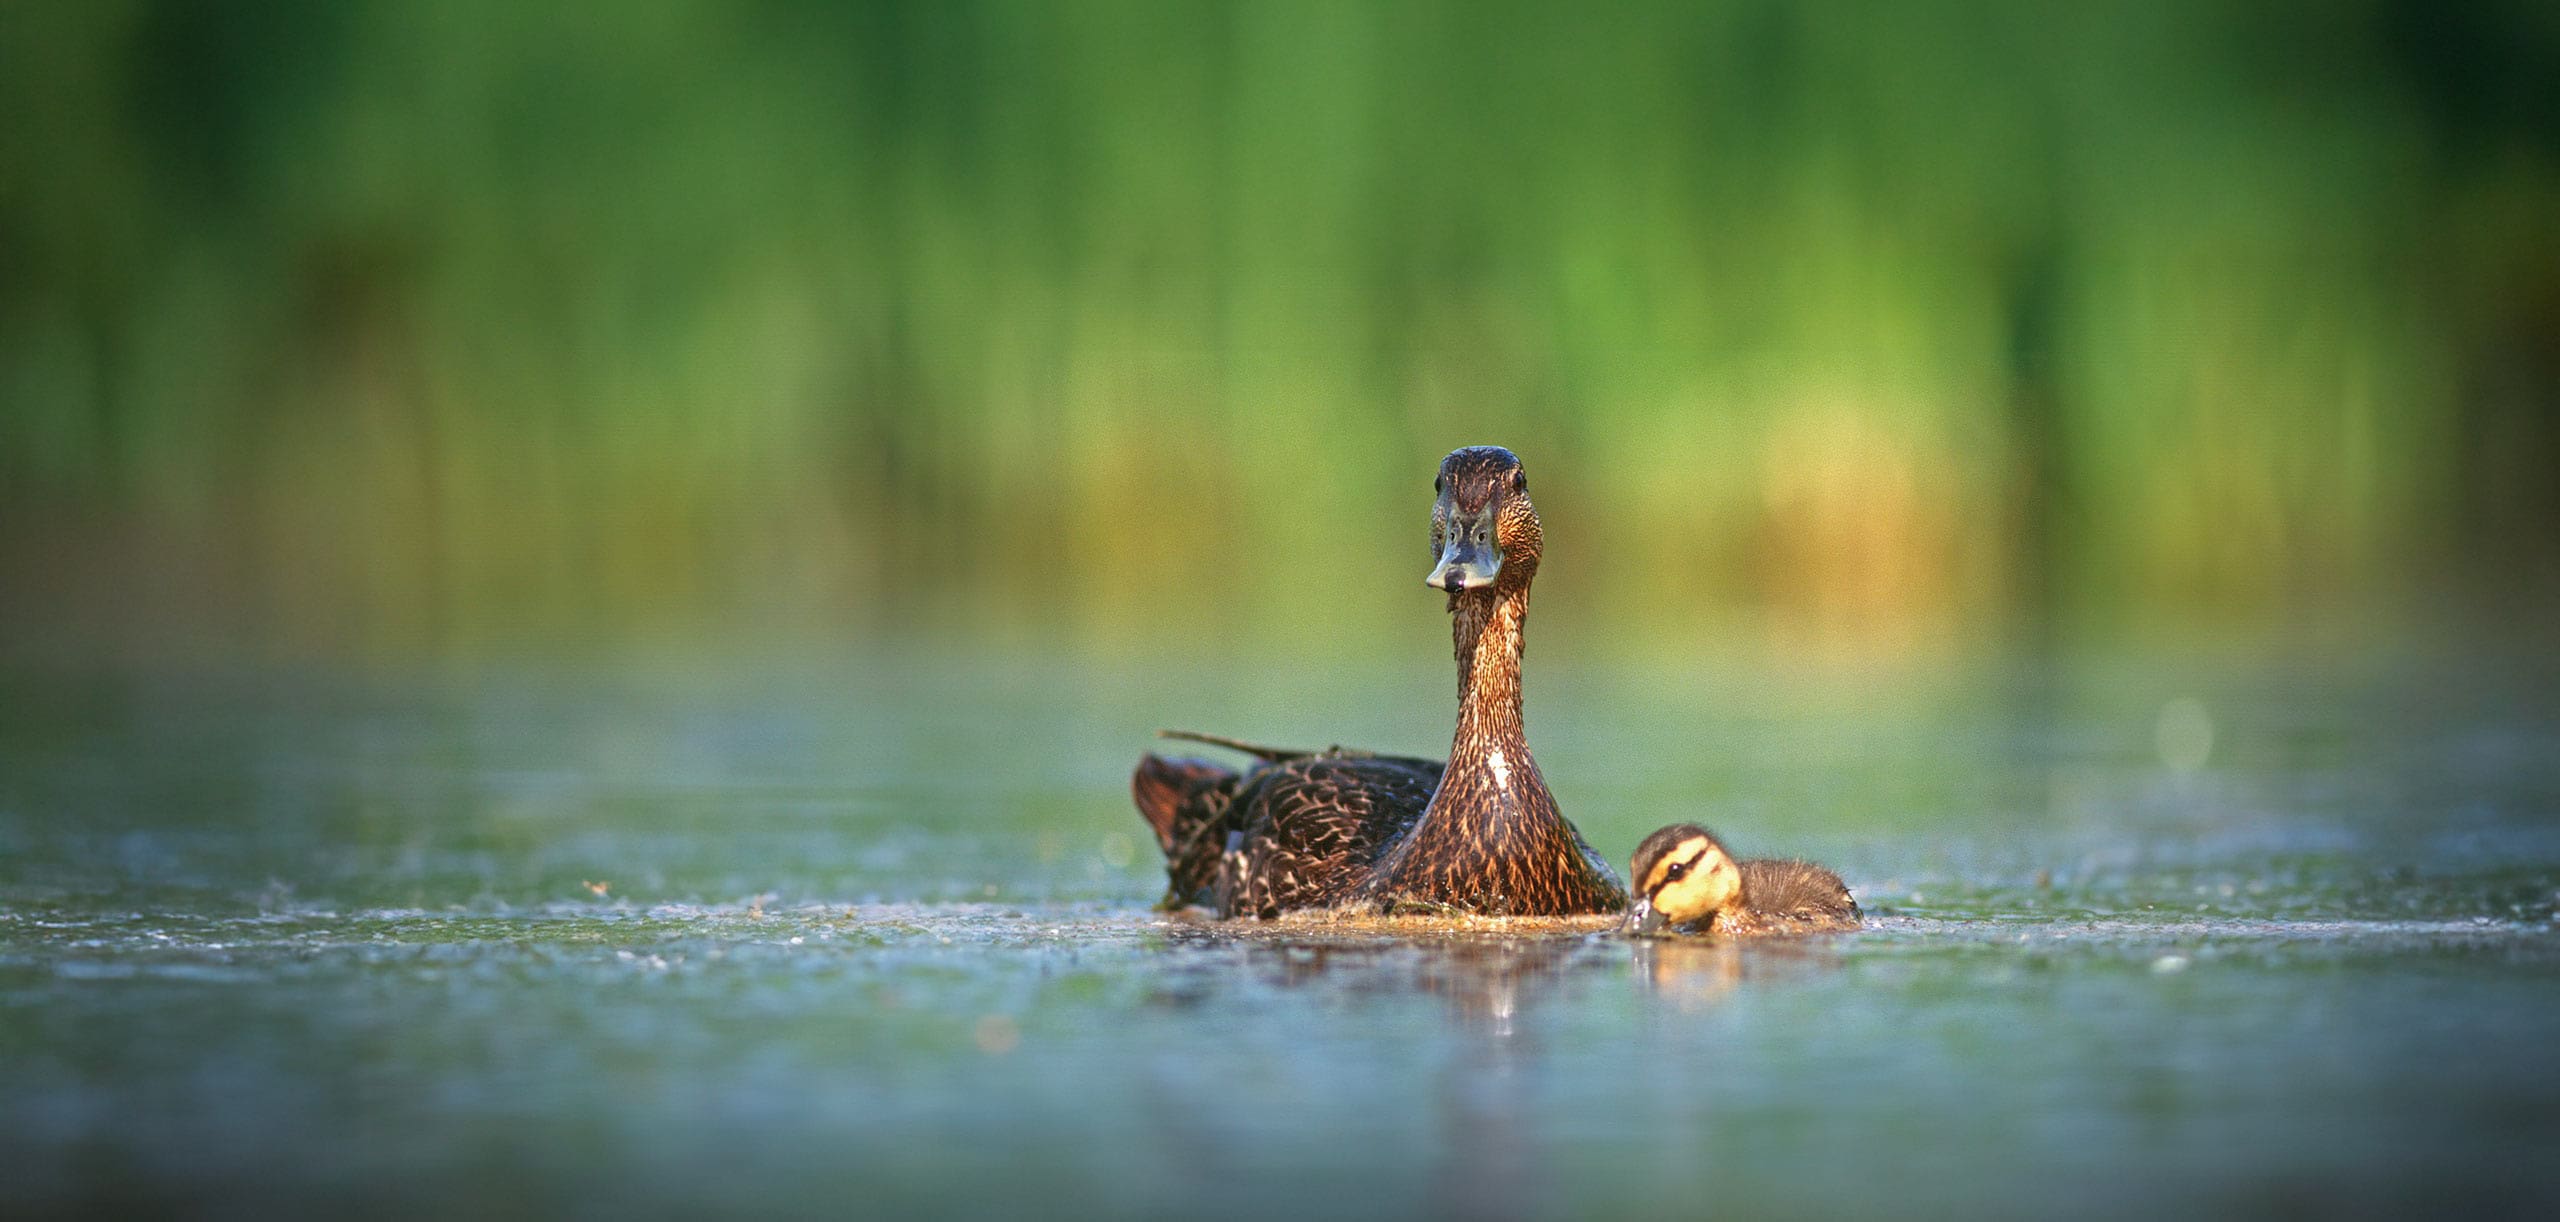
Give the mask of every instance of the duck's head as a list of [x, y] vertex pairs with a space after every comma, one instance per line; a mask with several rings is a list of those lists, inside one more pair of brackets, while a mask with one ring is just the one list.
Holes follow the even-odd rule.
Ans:
[[1525, 474], [1516, 456], [1500, 446], [1472, 446], [1455, 450], [1442, 461], [1436, 481], [1431, 544], [1437, 564], [1424, 579], [1427, 585], [1454, 593], [1502, 584], [1524, 583], [1534, 574], [1542, 545], [1539, 520], [1528, 495]]
[[1629, 935], [1645, 935], [1707, 919], [1740, 899], [1741, 878], [1738, 866], [1712, 832], [1693, 824], [1678, 824], [1658, 830], [1638, 846], [1631, 864], [1631, 876], [1636, 882], [1635, 895], [1622, 930]]

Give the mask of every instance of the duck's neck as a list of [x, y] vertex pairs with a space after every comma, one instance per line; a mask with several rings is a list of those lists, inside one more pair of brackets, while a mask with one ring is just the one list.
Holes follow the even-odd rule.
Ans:
[[1523, 718], [1521, 667], [1529, 587], [1526, 581], [1458, 594], [1452, 609], [1453, 633], [1460, 688], [1459, 711], [1446, 772], [1430, 808], [1436, 822], [1506, 822], [1522, 816], [1552, 816], [1556, 808], [1527, 746]]
[[1505, 581], [1493, 589], [1462, 592], [1451, 603], [1461, 702], [1451, 752], [1438, 786], [1411, 831], [1395, 840], [1362, 888], [1363, 898], [1392, 906], [1407, 899], [1493, 914], [1606, 912], [1624, 906], [1624, 890], [1559, 811], [1527, 747], [1522, 718], [1521, 662], [1530, 566], [1506, 563]]

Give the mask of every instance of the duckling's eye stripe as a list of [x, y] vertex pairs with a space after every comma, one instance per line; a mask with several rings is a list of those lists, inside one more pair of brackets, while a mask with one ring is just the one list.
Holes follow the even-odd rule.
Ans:
[[1702, 847], [1684, 860], [1666, 864], [1657, 868], [1653, 882], [1646, 892], [1648, 896], [1657, 895], [1666, 885], [1679, 880], [1671, 874], [1675, 867], [1684, 876], [1689, 869], [1697, 865], [1707, 854], [1707, 849]]

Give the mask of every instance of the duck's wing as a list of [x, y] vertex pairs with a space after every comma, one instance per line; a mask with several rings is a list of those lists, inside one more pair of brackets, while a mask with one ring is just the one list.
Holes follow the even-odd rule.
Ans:
[[1275, 916], [1286, 910], [1332, 905], [1365, 878], [1381, 851], [1419, 818], [1440, 778], [1438, 761], [1318, 755], [1266, 767], [1249, 779], [1238, 796], [1241, 825], [1219, 868], [1216, 905], [1223, 915]]

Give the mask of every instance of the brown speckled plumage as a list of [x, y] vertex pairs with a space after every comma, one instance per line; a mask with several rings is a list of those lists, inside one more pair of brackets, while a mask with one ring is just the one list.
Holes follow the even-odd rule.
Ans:
[[[1263, 762], [1240, 776], [1194, 761], [1142, 759], [1135, 787], [1169, 861], [1170, 903], [1205, 902], [1223, 915], [1271, 916], [1295, 908], [1343, 906], [1379, 911], [1458, 911], [1497, 915], [1562, 915], [1616, 911], [1627, 899], [1612, 870], [1559, 812], [1528, 748], [1522, 723], [1520, 669], [1528, 597], [1543, 543], [1517, 458], [1494, 446], [1455, 451], [1442, 463], [1433, 520], [1434, 577], [1447, 588], [1460, 686], [1460, 709], [1449, 763], [1347, 752], [1293, 753], [1250, 748]], [[1212, 878], [1206, 851], [1222, 840]]]
[[1321, 756], [1264, 769], [1240, 791], [1238, 807], [1245, 814], [1245, 825], [1231, 836], [1219, 863], [1215, 891], [1219, 915], [1271, 917], [1292, 909], [1326, 907], [1341, 903], [1366, 874], [1382, 849], [1409, 830], [1441, 777], [1441, 767], [1431, 761]]
[[1170, 911], [1193, 905], [1215, 906], [1211, 890], [1228, 833], [1233, 829], [1234, 798], [1244, 778], [1236, 771], [1196, 759], [1170, 759], [1147, 753], [1142, 756], [1132, 778], [1133, 800], [1155, 834], [1166, 861], [1169, 888], [1158, 906]]
[[1133, 780], [1133, 793], [1166, 855], [1169, 888], [1161, 907], [1205, 906], [1223, 916], [1273, 916], [1288, 909], [1332, 905], [1386, 842], [1413, 824], [1441, 775], [1441, 762], [1334, 747], [1321, 752], [1274, 749], [1188, 732], [1166, 732], [1165, 737], [1191, 738], [1255, 754], [1257, 762], [1241, 773], [1196, 760], [1143, 756]]

